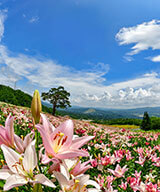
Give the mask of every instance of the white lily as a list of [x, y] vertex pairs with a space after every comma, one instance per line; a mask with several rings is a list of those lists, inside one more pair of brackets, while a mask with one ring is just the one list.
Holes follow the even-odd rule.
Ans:
[[[73, 175], [71, 179], [71, 175], [69, 174], [69, 170], [65, 163], [63, 162], [64, 163], [60, 164], [60, 171], [62, 172], [53, 171], [54, 176], [55, 176], [59, 183], [63, 192], [72, 192], [70, 191], [77, 192], [96, 192], [100, 191], [100, 187], [95, 181], [89, 180], [89, 175], [85, 175], [83, 174], [75, 177]], [[95, 187], [96, 188], [92, 188], [88, 189], [86, 187], [87, 185], [91, 185]], [[72, 164], [71, 161], [70, 163]]]
[[33, 172], [37, 165], [37, 158], [35, 148], [35, 140], [28, 145], [23, 156], [19, 154], [12, 149], [3, 144], [1, 146], [6, 162], [8, 166], [8, 169], [1, 169], [0, 172], [0, 179], [6, 180], [6, 182], [4, 186], [4, 191], [10, 190], [10, 189], [14, 187], [21, 186], [28, 183], [29, 182], [34, 184], [39, 183], [55, 188], [55, 186], [45, 175], [41, 174], [35, 175], [34, 172]]

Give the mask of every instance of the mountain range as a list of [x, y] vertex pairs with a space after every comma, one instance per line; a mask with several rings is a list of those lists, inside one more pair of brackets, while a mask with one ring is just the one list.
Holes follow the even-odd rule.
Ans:
[[[108, 119], [125, 118], [131, 118], [142, 119], [143, 117], [144, 112], [147, 111], [149, 115], [149, 116], [153, 116], [160, 117], [160, 107], [149, 107], [130, 109], [111, 109], [93, 108], [86, 107], [72, 106], [71, 108], [63, 109], [58, 109], [59, 112], [69, 114], [81, 116], [81, 118], [86, 117], [93, 119], [93, 118], [102, 119]], [[48, 103], [42, 102], [42, 103], [48, 107], [52, 107], [52, 105]]]
[[[93, 120], [100, 119], [105, 119], [103, 120], [110, 119], [127, 118], [131, 118], [142, 119], [144, 112], [147, 111], [149, 115], [149, 116], [153, 116], [160, 117], [160, 107], [150, 107], [131, 109], [106, 109], [90, 107], [86, 107], [72, 106], [71, 108], [65, 109], [59, 109], [57, 110], [59, 115], [68, 115], [74, 118], [83, 119], [95, 119]], [[0, 86], [0, 101], [17, 105], [23, 106], [30, 107], [32, 98], [33, 97], [29, 95], [20, 90], [15, 90], [7, 86], [1, 85]], [[42, 101], [43, 109], [43, 111], [50, 112], [52, 112], [52, 105], [46, 102]]]

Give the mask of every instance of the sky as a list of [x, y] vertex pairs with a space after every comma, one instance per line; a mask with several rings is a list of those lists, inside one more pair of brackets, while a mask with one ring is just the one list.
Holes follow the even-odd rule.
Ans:
[[160, 17], [159, 13], [160, 1], [154, 0], [78, 0], [0, 0], [0, 84], [7, 85], [15, 89], [19, 89], [33, 96], [34, 89], [38, 89], [40, 93], [44, 92], [48, 92], [50, 88], [62, 86], [71, 94], [70, 99], [72, 106], [125, 109], [130, 108], [151, 107], [160, 106]]

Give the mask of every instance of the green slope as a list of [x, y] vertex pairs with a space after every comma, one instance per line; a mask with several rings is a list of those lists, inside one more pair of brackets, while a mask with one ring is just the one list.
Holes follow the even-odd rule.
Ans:
[[[8, 86], [2, 85], [0, 85], [0, 101], [3, 102], [9, 103], [14, 105], [27, 107], [31, 107], [32, 98], [33, 97], [28, 94], [23, 92], [24, 91], [19, 90], [15, 90]], [[42, 106], [42, 110], [46, 112], [52, 112], [50, 111], [52, 110], [47, 107], [43, 105]]]

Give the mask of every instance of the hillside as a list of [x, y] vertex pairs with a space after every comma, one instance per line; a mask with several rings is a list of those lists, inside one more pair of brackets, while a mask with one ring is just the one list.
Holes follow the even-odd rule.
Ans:
[[[8, 86], [2, 85], [0, 85], [0, 101], [2, 102], [9, 103], [14, 105], [26, 107], [30, 107], [31, 105], [32, 100], [32, 96], [20, 90], [15, 90]], [[48, 112], [52, 111], [49, 108], [42, 104], [42, 110]]]
[[30, 107], [32, 99], [32, 97], [28, 94], [27, 94], [20, 90], [15, 90], [11, 88], [8, 86], [0, 85], [0, 101], [13, 104], [16, 105]]
[[[35, 138], [39, 145], [44, 150], [42, 151], [37, 147], [39, 154], [47, 155], [48, 145], [52, 151], [53, 150], [54, 154], [65, 154], [65, 159], [69, 159], [73, 158], [77, 158], [72, 167], [74, 168], [66, 167], [68, 164], [62, 164], [71, 179], [74, 173], [77, 178], [89, 176], [92, 181], [97, 182], [96, 187], [98, 183], [100, 191], [109, 191], [108, 183], [103, 181], [109, 178], [114, 178], [113, 185], [111, 182], [111, 191], [125, 191], [132, 192], [136, 190], [130, 180], [136, 180], [135, 175], [139, 174], [138, 178], [142, 184], [138, 184], [143, 186], [142, 191], [149, 186], [156, 186], [157, 192], [160, 188], [158, 187], [159, 181], [159, 170], [160, 132], [140, 132], [133, 129], [121, 127], [121, 128], [98, 124], [86, 121], [72, 119], [74, 127], [67, 123], [64, 124], [65, 120], [71, 119], [70, 117], [53, 116], [50, 114], [44, 113], [47, 118], [45, 124], [42, 123], [41, 127], [46, 130], [46, 133], [42, 132], [44, 134], [39, 134], [39, 139]], [[18, 171], [23, 169], [24, 173], [28, 173], [19, 157], [23, 160], [25, 159], [25, 155], [32, 154], [31, 158], [27, 158], [29, 161], [29, 166], [33, 156], [36, 159], [38, 159], [35, 152], [35, 142], [32, 142], [32, 147], [30, 147], [30, 143], [25, 147], [24, 142], [27, 134], [33, 133], [35, 131], [32, 119], [30, 108], [17, 106], [0, 102], [0, 118], [1, 130], [3, 130], [3, 126], [5, 126], [5, 121], [9, 114], [13, 115], [14, 131], [16, 135], [13, 142], [14, 148], [5, 147], [8, 152], [4, 151], [4, 145], [0, 154], [1, 161], [0, 166], [7, 167], [7, 169], [12, 168], [17, 164], [19, 169], [15, 169], [17, 177], [23, 175]], [[37, 162], [42, 171], [41, 173], [37, 168], [30, 169], [35, 177], [39, 174], [42, 174], [53, 182], [56, 187], [54, 191], [59, 192], [61, 188], [61, 181], [55, 178], [57, 173], [65, 178], [63, 175], [64, 170], [59, 169], [51, 162], [44, 164], [41, 160]], [[32, 185], [26, 185], [25, 184], [15, 189], [11, 189], [10, 191], [21, 192], [34, 191]], [[5, 182], [6, 178], [0, 180], [0, 191], [4, 190]], [[119, 186], [122, 182], [127, 184], [125, 190], [121, 189]], [[154, 176], [154, 180], [153, 185], [148, 179], [148, 175]], [[45, 186], [45, 191], [52, 192], [54, 190], [49, 186], [50, 187]], [[10, 145], [7, 140], [3, 140], [1, 136], [0, 141], [4, 144]], [[23, 145], [16, 145], [16, 139], [18, 137]], [[25, 179], [32, 179], [29, 174], [25, 174]], [[49, 154], [48, 158], [50, 157], [58, 158]], [[51, 132], [54, 127], [58, 130]], [[78, 152], [83, 155], [80, 159]], [[2, 168], [0, 173], [4, 173], [3, 168]], [[116, 172], [117, 169], [121, 169], [122, 171]], [[64, 143], [56, 141], [63, 141], [59, 139], [63, 139]], [[49, 122], [53, 125], [52, 130]], [[77, 142], [78, 147], [76, 148], [75, 143]], [[72, 153], [72, 146], [75, 146]], [[9, 123], [12, 121], [7, 121], [7, 126]], [[62, 123], [63, 121], [63, 126], [58, 126]], [[61, 138], [59, 133], [63, 133]], [[8, 155], [11, 160], [10, 162], [8, 159]], [[83, 173], [80, 171], [85, 168]], [[48, 140], [43, 139], [45, 136]], [[76, 186], [80, 183], [77, 181]], [[75, 137], [73, 140], [73, 132]], [[69, 141], [70, 144], [65, 145]], [[18, 154], [16, 150], [20, 150]], [[62, 161], [58, 161], [59, 163], [63, 163]], [[30, 138], [31, 142], [33, 138]], [[53, 174], [55, 175], [53, 180]], [[88, 191], [88, 187], [85, 191]]]

